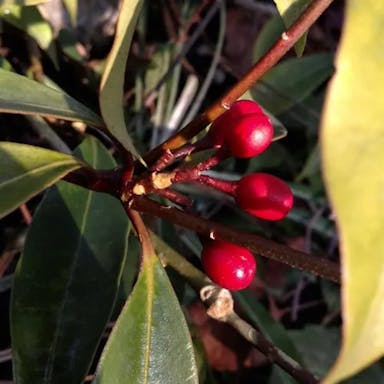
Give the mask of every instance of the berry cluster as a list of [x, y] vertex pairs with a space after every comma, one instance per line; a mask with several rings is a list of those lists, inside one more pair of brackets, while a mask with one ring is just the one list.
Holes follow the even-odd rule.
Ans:
[[[169, 188], [174, 184], [185, 181], [202, 183], [226, 193], [234, 198], [237, 205], [247, 213], [260, 219], [273, 221], [283, 219], [293, 206], [293, 198], [292, 193], [288, 185], [277, 177], [264, 173], [255, 173], [244, 176], [238, 182], [215, 179], [202, 173], [228, 157], [249, 158], [259, 155], [267, 149], [273, 140], [274, 131], [270, 120], [257, 103], [249, 100], [242, 100], [234, 103], [232, 107], [213, 122], [206, 136], [195, 144], [188, 144], [172, 152], [167, 150], [163, 155], [151, 168], [151, 177], [136, 183], [133, 189], [134, 194], [150, 193], [154, 192], [163, 196], [186, 208], [190, 209], [189, 199]], [[227, 289], [236, 290], [243, 289], [249, 285], [254, 277], [256, 269], [255, 259], [248, 249], [228, 242], [211, 240], [203, 245], [202, 262], [205, 271], [212, 281]], [[160, 173], [166, 168], [177, 160], [195, 152], [212, 148], [216, 149], [215, 153], [208, 159], [192, 167], [182, 165], [167, 173]]]
[[[248, 158], [259, 155], [266, 150], [273, 140], [273, 128], [269, 119], [257, 103], [247, 100], [235, 102], [232, 108], [219, 117], [211, 126], [208, 137], [214, 145], [225, 149], [231, 156], [241, 158]], [[221, 183], [216, 183], [218, 188], [233, 195], [238, 206], [251, 215], [266, 220], [279, 220], [284, 218], [292, 208], [293, 202], [293, 197], [290, 189], [286, 183], [274, 176], [264, 173], [256, 173], [245, 176], [229, 188]], [[209, 241], [204, 245], [202, 253], [202, 263], [205, 271], [212, 281], [225, 288], [232, 290], [238, 290], [246, 288], [253, 280], [256, 270], [256, 261], [248, 249], [228, 242], [220, 241]], [[210, 180], [206, 183], [215, 187], [215, 183]]]

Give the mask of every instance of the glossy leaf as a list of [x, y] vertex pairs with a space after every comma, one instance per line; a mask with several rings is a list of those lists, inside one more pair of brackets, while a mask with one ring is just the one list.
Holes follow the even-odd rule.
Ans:
[[257, 36], [254, 47], [253, 52], [253, 59], [255, 62], [259, 60], [273, 45], [280, 37], [285, 30], [283, 22], [281, 18], [278, 14], [269, 19], [263, 26]]
[[72, 121], [81, 121], [94, 126], [102, 127], [103, 123], [99, 116], [82, 104], [63, 92], [43, 85], [27, 78], [5, 70], [0, 69], [0, 112], [27, 114], [32, 114], [55, 117]]
[[381, 54], [384, 48], [384, 40], [376, 38], [384, 33], [384, 3], [371, 0], [362, 2], [358, 0], [349, 0], [347, 4], [345, 25], [341, 45], [336, 63], [337, 71], [329, 90], [322, 122], [322, 154], [325, 180], [338, 225], [341, 243], [343, 332], [342, 350], [325, 383], [334, 383], [355, 373], [384, 355], [384, 334], [383, 330], [384, 318], [384, 248], [383, 225], [384, 221], [383, 196], [384, 174], [381, 167], [384, 162], [383, 140], [384, 134], [384, 110], [382, 106], [382, 92], [384, 85], [384, 58]]
[[[289, 28], [298, 18], [305, 10], [312, 0], [274, 0], [286, 27]], [[298, 56], [301, 56], [304, 50], [306, 42], [306, 38], [307, 34], [306, 33], [295, 43], [295, 50]]]
[[314, 54], [299, 58], [289, 59], [277, 65], [268, 72], [252, 89], [252, 94], [255, 100], [259, 102], [263, 107], [273, 114], [279, 114], [285, 111], [308, 96], [326, 80], [333, 72], [333, 62], [332, 55], [328, 54]]
[[[117, 200], [105, 194], [98, 193], [61, 181], [47, 193], [37, 210], [27, 236], [25, 248], [15, 274], [11, 312], [12, 320], [12, 344], [15, 378], [17, 382], [31, 384], [82, 383], [91, 363], [95, 351], [113, 306], [127, 249], [128, 221], [120, 204]], [[95, 168], [112, 168], [114, 164], [106, 149], [97, 143], [95, 139], [88, 139], [80, 147], [81, 154]]]
[[123, 102], [123, 97], [126, 63], [133, 34], [141, 7], [143, 2], [142, 0], [124, 0], [121, 5], [120, 12], [120, 16], [118, 21], [114, 43], [107, 60], [105, 69], [102, 76], [100, 94], [100, 108], [108, 129], [121, 143], [127, 149], [138, 156], [137, 152], [127, 131], [125, 120]]
[[0, 171], [0, 218], [7, 214], [29, 199], [54, 183], [71, 171], [84, 165], [79, 159], [65, 154], [41, 148], [28, 145], [6, 142], [0, 142], [0, 162], [1, 166]]
[[198, 383], [198, 375], [193, 350], [193, 346], [186, 323], [175, 294], [163, 268], [155, 255], [149, 255], [143, 266], [133, 291], [116, 323], [102, 355], [93, 384], [107, 384], [128, 382], [132, 384], [171, 383]]

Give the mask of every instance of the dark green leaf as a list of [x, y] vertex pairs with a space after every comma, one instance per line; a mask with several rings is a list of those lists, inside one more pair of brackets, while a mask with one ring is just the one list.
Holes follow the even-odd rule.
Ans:
[[0, 9], [1, 18], [18, 28], [24, 31], [34, 38], [38, 44], [43, 50], [47, 50], [51, 44], [53, 39], [53, 32], [50, 26], [41, 15], [37, 7], [27, 6], [29, 7], [14, 5], [16, 6], [2, 6]]
[[258, 34], [255, 44], [253, 52], [253, 58], [255, 62], [259, 60], [273, 45], [280, 37], [285, 30], [283, 21], [279, 15], [275, 15], [269, 20], [265, 24], [261, 30]]
[[[312, 0], [274, 0], [280, 13], [286, 27], [290, 27], [299, 17], [305, 10], [308, 6]], [[295, 43], [295, 50], [297, 55], [301, 56], [304, 50], [306, 41], [306, 33]]]
[[276, 115], [285, 111], [308, 96], [326, 80], [333, 72], [333, 57], [329, 54], [314, 54], [306, 57], [289, 59], [277, 65], [268, 72], [252, 89], [252, 94], [255, 100], [271, 113]]
[[127, 383], [131, 384], [172, 383], [198, 383], [198, 375], [193, 350], [193, 346], [183, 314], [168, 278], [157, 257], [154, 255], [144, 263], [133, 292], [116, 323], [109, 340], [105, 348], [93, 384]]
[[[262, 305], [259, 303], [245, 291], [234, 293], [234, 296], [241, 306], [252, 323], [257, 326], [263, 335], [269, 339], [272, 343], [298, 362], [300, 362], [301, 358], [299, 353], [284, 327], [278, 322], [272, 319], [272, 318]], [[279, 382], [286, 384], [296, 384], [295, 380], [285, 372], [279, 368], [274, 369], [275, 380], [279, 380]]]
[[[38, 208], [28, 234], [24, 251], [15, 275], [12, 303], [12, 347], [14, 354], [15, 379], [20, 383], [36, 384], [47, 383], [82, 383], [87, 372], [100, 338], [113, 306], [119, 282], [122, 265], [126, 256], [128, 221], [118, 201], [107, 195], [90, 191], [68, 183], [61, 182], [49, 191]], [[104, 168], [113, 167], [114, 163], [106, 150], [92, 138], [84, 142], [80, 148], [82, 156], [95, 168]]]
[[27, 78], [5, 70], [0, 69], [0, 111], [9, 113], [32, 114], [57, 117], [65, 120], [78, 121], [83, 121], [93, 126], [103, 127], [103, 123], [99, 116], [83, 105], [65, 93], [43, 85]]
[[295, 346], [284, 327], [278, 322], [274, 320], [263, 306], [258, 302], [257, 302], [247, 291], [233, 293], [235, 297], [250, 320], [259, 328], [261, 332], [277, 346], [294, 359], [299, 360], [300, 356]]
[[6, 142], [0, 142], [0, 162], [1, 166], [0, 171], [0, 218], [4, 216], [32, 197], [57, 181], [69, 172], [84, 165], [79, 159], [65, 154], [41, 148], [28, 145]]
[[310, 325], [299, 331], [289, 331], [289, 335], [294, 342], [299, 351], [300, 351], [304, 361], [309, 370], [319, 377], [323, 377], [334, 361], [336, 359], [340, 344], [340, 330], [336, 328], [325, 328], [324, 326]]

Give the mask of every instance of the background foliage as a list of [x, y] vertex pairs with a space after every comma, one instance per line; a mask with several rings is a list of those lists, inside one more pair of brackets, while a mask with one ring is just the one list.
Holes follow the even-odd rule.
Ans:
[[[114, 3], [100, 1], [94, 10], [76, 1], [65, 1], [59, 12], [64, 18], [57, 24], [48, 3], [0, 1], [1, 28], [0, 65], [0, 220], [0, 379], [25, 383], [80, 383], [85, 378], [96, 383], [133, 382], [270, 383], [296, 382], [281, 369], [269, 364], [265, 358], [225, 325], [208, 318], [192, 286], [169, 268], [164, 269], [154, 253], [144, 254], [143, 263], [138, 268], [139, 245], [122, 208], [116, 199], [62, 181], [40, 193], [71, 171], [87, 164], [97, 169], [113, 168], [122, 160], [106, 134], [110, 132], [124, 146], [140, 156], [182, 126], [219, 97], [261, 56], [308, 6], [309, 1], [201, 2], [191, 0], [159, 2], [122, 1], [120, 12]], [[342, 290], [337, 285], [258, 256], [258, 276], [248, 290], [234, 295], [240, 313], [278, 347], [326, 382], [379, 383], [384, 381], [382, 361], [376, 361], [383, 355], [383, 253], [381, 195], [382, 120], [381, 93], [383, 86], [381, 36], [384, 6], [374, 1], [335, 1], [283, 61], [275, 65], [246, 95], [257, 100], [271, 117], [277, 132], [289, 132], [285, 139], [274, 142], [267, 152], [251, 160], [229, 160], [212, 172], [234, 180], [249, 172], [267, 171], [288, 181], [295, 195], [295, 207], [285, 220], [271, 225], [242, 214], [225, 196], [190, 185], [180, 185], [180, 190], [194, 197], [196, 207], [203, 216], [307, 252], [323, 254], [332, 260], [340, 260], [342, 271]], [[147, 223], [157, 234], [154, 243], [157, 255], [181, 255], [199, 268], [201, 244], [196, 234], [152, 217]], [[341, 344], [341, 354], [334, 365]]]

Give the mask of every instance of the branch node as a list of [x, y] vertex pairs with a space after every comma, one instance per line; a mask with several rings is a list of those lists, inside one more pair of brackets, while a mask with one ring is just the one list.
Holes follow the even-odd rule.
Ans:
[[212, 318], [216, 320], [225, 322], [228, 317], [233, 313], [233, 308], [234, 304], [232, 296], [230, 292], [226, 289], [221, 288], [215, 285], [210, 285], [203, 287], [200, 291], [200, 295], [201, 299], [207, 307], [207, 314]]

